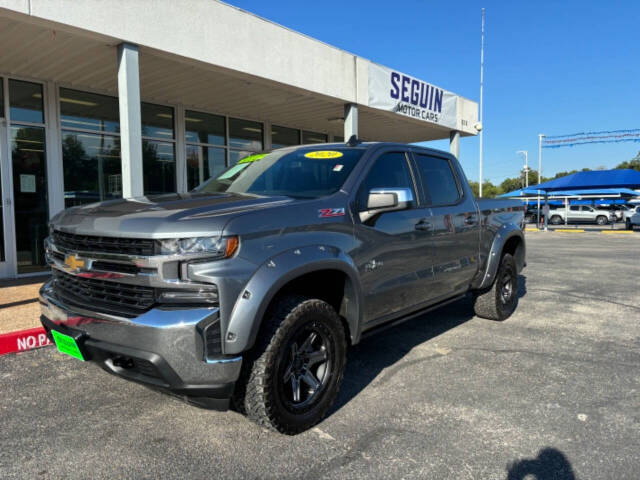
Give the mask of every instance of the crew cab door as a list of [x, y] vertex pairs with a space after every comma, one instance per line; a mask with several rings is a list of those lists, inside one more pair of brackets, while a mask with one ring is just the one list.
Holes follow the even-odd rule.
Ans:
[[431, 300], [440, 301], [455, 295], [466, 292], [477, 270], [480, 236], [479, 214], [476, 203], [469, 188], [465, 193], [466, 180], [461, 172], [457, 171], [449, 156], [414, 152], [413, 155], [419, 184], [422, 188], [422, 200], [424, 205], [430, 209], [430, 249], [433, 267], [433, 284], [431, 288]]
[[[364, 323], [370, 326], [377, 320], [381, 321], [411, 307], [420, 300], [419, 287], [425, 281], [431, 281], [431, 257], [429, 253], [429, 237], [422, 222], [430, 213], [419, 206], [415, 181], [406, 151], [393, 150], [383, 152], [374, 158], [357, 191], [355, 202], [355, 236], [362, 243], [352, 254], [360, 273], [364, 299]], [[363, 213], [369, 211], [368, 199], [371, 191], [392, 191], [405, 192], [409, 197], [406, 207], [400, 210], [382, 212], [363, 221]]]

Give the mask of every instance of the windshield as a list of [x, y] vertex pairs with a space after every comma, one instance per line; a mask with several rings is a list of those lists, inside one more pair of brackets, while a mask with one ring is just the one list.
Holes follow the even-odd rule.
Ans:
[[203, 193], [226, 192], [272, 196], [287, 196], [299, 198], [315, 198], [332, 194], [340, 189], [365, 150], [360, 148], [333, 148], [322, 149], [317, 148], [305, 148], [287, 152], [279, 151], [267, 154], [256, 154], [245, 158], [216, 177], [201, 185], [195, 191]]

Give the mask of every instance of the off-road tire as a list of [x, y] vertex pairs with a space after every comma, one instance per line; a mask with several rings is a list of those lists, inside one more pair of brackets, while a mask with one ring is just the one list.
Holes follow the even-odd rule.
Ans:
[[609, 222], [606, 216], [602, 215], [600, 215], [596, 217], [596, 224], [601, 226], [603, 225], [607, 225]]
[[[474, 299], [473, 304], [476, 315], [483, 318], [498, 321], [502, 321], [508, 318], [516, 308], [518, 299], [518, 276], [516, 262], [512, 255], [508, 254], [504, 254], [501, 260], [492, 286], [488, 289], [474, 292]], [[509, 300], [505, 303], [502, 299], [504, 283], [507, 274], [510, 276], [511, 286], [511, 294]]]
[[[347, 344], [343, 324], [333, 308], [324, 301], [297, 295], [287, 295], [276, 300], [265, 316], [254, 347], [245, 357], [240, 375], [232, 401], [235, 408], [257, 424], [268, 429], [291, 435], [307, 430], [323, 419], [335, 400], [342, 381], [346, 359]], [[306, 410], [293, 413], [282, 399], [282, 390], [277, 383], [283, 381], [279, 373], [288, 353], [285, 351], [296, 334], [309, 327], [321, 329], [332, 340], [332, 349], [327, 349], [331, 364], [327, 381], [317, 399]]]

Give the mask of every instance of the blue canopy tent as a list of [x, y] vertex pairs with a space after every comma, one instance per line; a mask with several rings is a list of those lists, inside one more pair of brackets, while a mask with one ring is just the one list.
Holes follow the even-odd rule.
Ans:
[[[625, 203], [631, 198], [640, 196], [640, 193], [631, 189], [640, 187], [640, 172], [629, 169], [619, 170], [591, 171], [580, 172], [536, 185], [504, 194], [500, 197], [529, 199], [527, 198], [537, 197], [539, 209], [540, 196], [544, 195], [545, 203], [551, 203], [548, 198], [564, 198], [566, 204], [587, 204], [596, 205]], [[565, 215], [565, 224], [568, 219]]]
[[548, 193], [554, 191], [569, 190], [622, 188], [627, 189], [640, 188], [640, 171], [629, 169], [613, 169], [615, 170], [589, 171], [579, 172], [542, 183], [538, 185], [530, 186], [527, 190], [540, 190]]
[[[595, 188], [591, 189], [559, 190], [549, 191], [547, 194], [560, 197], [573, 196], [608, 196], [631, 197], [640, 196], [640, 192], [638, 192], [629, 188]], [[509, 198], [520, 197], [524, 198], [529, 197], [538, 197], [538, 190], [537, 186], [517, 190], [500, 195], [503, 198]], [[547, 193], [546, 191], [541, 189], [541, 193]]]

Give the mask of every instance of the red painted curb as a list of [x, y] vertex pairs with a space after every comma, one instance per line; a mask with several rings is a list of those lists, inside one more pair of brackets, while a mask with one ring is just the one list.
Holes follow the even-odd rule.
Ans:
[[52, 343], [48, 338], [43, 327], [34, 328], [5, 334], [0, 334], [0, 355], [21, 352], [41, 347], [52, 345]]

